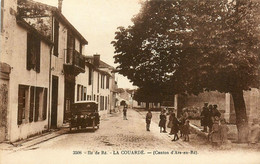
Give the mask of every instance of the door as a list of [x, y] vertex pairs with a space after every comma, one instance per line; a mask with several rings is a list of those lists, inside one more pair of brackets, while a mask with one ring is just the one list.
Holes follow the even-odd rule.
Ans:
[[57, 117], [58, 101], [58, 82], [59, 80], [57, 76], [52, 76], [52, 97], [51, 104], [52, 102], [51, 107], [51, 128], [57, 128]]

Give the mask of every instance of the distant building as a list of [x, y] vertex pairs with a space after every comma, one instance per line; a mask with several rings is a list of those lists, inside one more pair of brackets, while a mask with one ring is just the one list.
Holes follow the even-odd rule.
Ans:
[[115, 81], [114, 68], [111, 66], [100, 60], [100, 55], [95, 54], [97, 55], [91, 56], [87, 56], [85, 62], [85, 73], [79, 74], [76, 78], [76, 82], [77, 88], [75, 91], [75, 102], [82, 101], [95, 101], [98, 103], [98, 107], [101, 115], [103, 115], [111, 112], [114, 111], [115, 105], [115, 93], [114, 95]]

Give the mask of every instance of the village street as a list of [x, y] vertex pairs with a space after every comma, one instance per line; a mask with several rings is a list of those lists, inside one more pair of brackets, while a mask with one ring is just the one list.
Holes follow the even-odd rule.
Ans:
[[[65, 157], [74, 159], [88, 158], [88, 160], [97, 158], [102, 159], [101, 158], [110, 156], [113, 157], [121, 157], [123, 156], [131, 159], [134, 155], [140, 157], [144, 160], [149, 157], [169, 158], [171, 153], [176, 157], [185, 159], [185, 155], [190, 158], [199, 159], [199, 156], [204, 156], [209, 157], [217, 153], [221, 153], [224, 157], [228, 153], [222, 150], [216, 151], [212, 149], [205, 139], [200, 138], [195, 134], [191, 134], [191, 142], [185, 142], [181, 140], [174, 142], [171, 141], [172, 136], [167, 133], [160, 133], [157, 122], [158, 112], [153, 112], [153, 121], [151, 125], [151, 131], [147, 132], [145, 128], [145, 112], [138, 112], [132, 109], [128, 109], [128, 120], [123, 120], [122, 112], [114, 113], [102, 118], [100, 129], [94, 132], [90, 131], [83, 131], [63, 134], [57, 137], [33, 146], [25, 148], [15, 152], [14, 149], [1, 153], [5, 158], [3, 163], [8, 163], [9, 159], [11, 161], [15, 159], [27, 162], [31, 162], [38, 158], [30, 158], [30, 156], [38, 156], [45, 159], [51, 159], [55, 154], [55, 159], [59, 158], [66, 159]], [[254, 159], [259, 153], [252, 151], [246, 152], [252, 156], [248, 156], [250, 160]], [[236, 156], [244, 152], [236, 150], [233, 155]], [[232, 158], [232, 153], [229, 149], [229, 157]], [[43, 156], [39, 156], [40, 153]]]
[[187, 148], [188, 149], [192, 148], [190, 144], [182, 141], [172, 142], [170, 136], [165, 133], [160, 133], [159, 128], [157, 123], [153, 122], [151, 126], [151, 131], [149, 132], [146, 131], [146, 127], [144, 116], [132, 109], [129, 109], [127, 115], [128, 120], [123, 120], [122, 112], [115, 113], [107, 116], [101, 117], [101, 124], [99, 129], [94, 132], [91, 130], [75, 131], [65, 134], [43, 143], [34, 146], [29, 148], [29, 150], [35, 150], [33, 151], [48, 149], [58, 149], [74, 151], [87, 151], [106, 150], [110, 151], [115, 150], [178, 150]]

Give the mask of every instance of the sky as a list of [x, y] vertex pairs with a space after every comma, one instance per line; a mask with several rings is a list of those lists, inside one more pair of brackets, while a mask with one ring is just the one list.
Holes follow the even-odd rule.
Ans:
[[[92, 55], [97, 53], [101, 55], [101, 60], [107, 63], [112, 66], [116, 67], [116, 65], [113, 58], [114, 54], [114, 48], [111, 43], [114, 39], [117, 27], [122, 26], [126, 27], [133, 24], [131, 21], [131, 18], [138, 13], [141, 7], [140, 0], [63, 0], [62, 11], [63, 14], [78, 31], [85, 37], [89, 44], [85, 48], [85, 55]], [[123, 88], [134, 88], [127, 78], [117, 74], [116, 79], [118, 82], [118, 87]], [[39, 2], [58, 7], [58, 0], [34, 0]]]

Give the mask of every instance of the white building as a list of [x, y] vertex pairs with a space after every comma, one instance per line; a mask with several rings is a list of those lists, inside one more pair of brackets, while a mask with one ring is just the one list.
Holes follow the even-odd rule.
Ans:
[[101, 115], [103, 115], [112, 112], [113, 109], [114, 111], [114, 105], [115, 95], [113, 95], [114, 79], [113, 67], [112, 67], [100, 60], [100, 55], [94, 55], [93, 57], [91, 56], [86, 57], [85, 72], [86, 73], [79, 74], [76, 78], [76, 84], [77, 88], [75, 90], [75, 102], [80, 101], [96, 101], [98, 104], [99, 111]]
[[58, 8], [32, 1], [10, 0], [1, 0], [1, 44], [0, 69], [0, 90], [1, 96], [0, 107], [0, 141], [7, 140], [11, 142], [29, 137], [43, 132], [53, 128], [61, 127], [66, 117], [66, 113], [70, 111], [70, 104], [74, 102], [75, 78], [78, 74], [85, 72], [85, 59], [82, 53], [87, 42], [85, 38], [79, 33], [61, 13]]
[[41, 34], [24, 20], [16, 16], [17, 12], [17, 5], [16, 0], [1, 1], [2, 5], [1, 34], [1, 52], [0, 61], [9, 65], [11, 68], [9, 76], [8, 96], [7, 98], [8, 102], [0, 101], [1, 105], [8, 104], [6, 109], [1, 108], [1, 110], [7, 110], [0, 113], [6, 112], [6, 119], [4, 135], [0, 140], [6, 140], [13, 141], [26, 138], [39, 133], [48, 129], [48, 117], [49, 113], [48, 109], [49, 101], [49, 89], [50, 87], [49, 82], [50, 78], [49, 74], [51, 50], [53, 43], [50, 39]]

